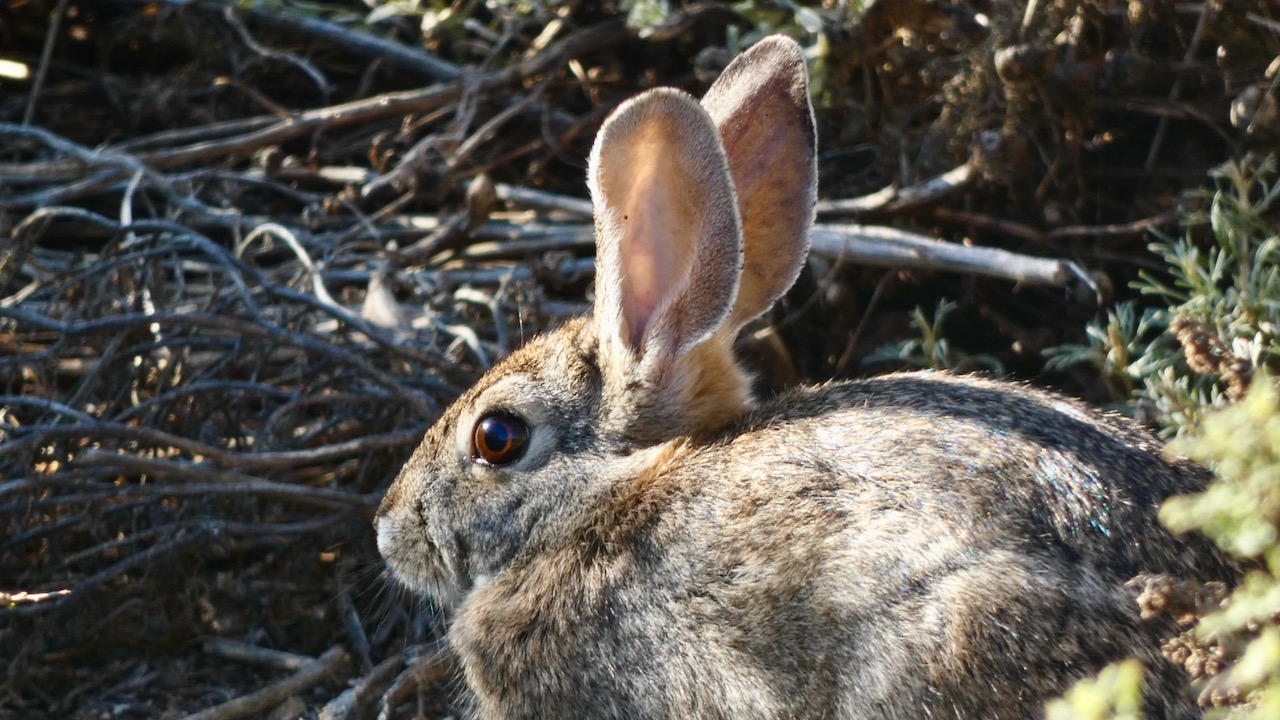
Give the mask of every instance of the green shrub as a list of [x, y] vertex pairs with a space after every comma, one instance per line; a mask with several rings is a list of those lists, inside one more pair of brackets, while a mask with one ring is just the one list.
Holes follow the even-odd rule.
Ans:
[[902, 363], [915, 368], [942, 370], [963, 373], [981, 370], [998, 377], [1006, 374], [1003, 365], [994, 355], [984, 354], [970, 355], [954, 351], [945, 335], [942, 327], [947, 318], [958, 306], [954, 301], [943, 299], [938, 304], [930, 318], [919, 306], [912, 311], [910, 323], [917, 335], [880, 348], [866, 357], [864, 362], [868, 364], [888, 361]]
[[1226, 714], [1234, 720], [1280, 718], [1280, 614], [1280, 390], [1270, 377], [1261, 377], [1239, 404], [1206, 416], [1199, 429], [1176, 442], [1171, 449], [1213, 467], [1219, 477], [1204, 493], [1170, 499], [1162, 509], [1161, 520], [1175, 531], [1202, 531], [1235, 556], [1258, 563], [1230, 597], [1224, 609], [1202, 619], [1196, 631], [1202, 639], [1215, 638], [1226, 646], [1248, 643], [1241, 656], [1228, 671], [1227, 682], [1247, 703]]
[[[1120, 303], [1107, 317], [1106, 323], [1088, 327], [1086, 343], [1051, 348], [1050, 368], [1085, 362], [1099, 368], [1120, 407], [1132, 415], [1142, 405], [1166, 437], [1179, 435], [1196, 426], [1206, 408], [1222, 407], [1242, 398], [1256, 370], [1280, 371], [1280, 347], [1277, 343], [1280, 310], [1280, 236], [1268, 215], [1276, 210], [1280, 194], [1275, 157], [1259, 162], [1247, 160], [1225, 164], [1213, 173], [1216, 190], [1206, 198], [1209, 211], [1190, 213], [1185, 219], [1186, 233], [1177, 239], [1160, 233], [1150, 249], [1166, 262], [1169, 279], [1143, 272], [1135, 286], [1142, 294], [1160, 299], [1163, 307], [1141, 309], [1133, 302]], [[1195, 240], [1207, 230], [1212, 240], [1204, 247]]]
[[1046, 708], [1045, 720], [1136, 720], [1141, 717], [1141, 683], [1143, 672], [1141, 664], [1136, 660], [1128, 660], [1105, 667], [1097, 677], [1080, 681], [1060, 699], [1050, 702]]
[[[1214, 173], [1216, 189], [1209, 200], [1209, 213], [1187, 217], [1187, 233], [1181, 238], [1160, 237], [1151, 247], [1169, 266], [1169, 281], [1144, 273], [1136, 286], [1143, 294], [1162, 299], [1169, 307], [1140, 310], [1132, 303], [1122, 304], [1108, 314], [1107, 323], [1088, 328], [1087, 343], [1055, 349], [1051, 363], [1090, 362], [1102, 371], [1117, 399], [1145, 403], [1166, 435], [1177, 436], [1169, 451], [1192, 458], [1214, 469], [1218, 477], [1204, 493], [1170, 499], [1161, 510], [1161, 521], [1177, 532], [1202, 531], [1231, 554], [1255, 565], [1221, 609], [1202, 618], [1195, 630], [1201, 641], [1240, 651], [1224, 673], [1210, 682], [1234, 702], [1210, 712], [1210, 717], [1249, 720], [1280, 717], [1280, 495], [1280, 392], [1275, 381], [1280, 349], [1277, 332], [1280, 314], [1280, 236], [1270, 220], [1280, 193], [1275, 160], [1230, 163]], [[1123, 664], [1107, 668], [1097, 679], [1083, 681], [1047, 709], [1049, 718], [1137, 718], [1140, 712], [1133, 700], [1142, 680], [1139, 667]], [[1212, 242], [1203, 250], [1194, 240], [1207, 225]]]

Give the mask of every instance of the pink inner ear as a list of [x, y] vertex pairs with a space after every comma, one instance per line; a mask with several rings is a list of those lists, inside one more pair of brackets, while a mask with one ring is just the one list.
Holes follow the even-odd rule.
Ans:
[[[623, 277], [624, 297], [629, 300], [624, 307], [629, 333], [628, 342], [633, 349], [641, 351], [644, 334], [663, 297], [663, 286], [669, 289], [679, 280], [670, 276], [675, 272], [676, 248], [671, 247], [677, 229], [671, 226], [671, 208], [667, 199], [657, 189], [662, 183], [640, 182], [639, 186], [647, 189], [634, 195], [624, 217], [623, 237], [626, 245], [622, 254], [624, 269]], [[649, 174], [654, 174], [657, 162], [644, 169]]]
[[629, 330], [628, 344], [637, 351], [641, 348], [643, 335], [658, 303], [657, 285], [655, 277], [658, 262], [653, 241], [647, 236], [654, 230], [638, 218], [625, 231], [631, 240], [630, 247], [624, 252], [624, 293], [631, 301], [624, 309]]
[[737, 193], [744, 240], [745, 263], [737, 300], [729, 325], [735, 328], [766, 311], [791, 285], [803, 265], [807, 252], [816, 189], [815, 144], [803, 56], [794, 42], [777, 36], [763, 40], [734, 61], [702, 101], [719, 129]]

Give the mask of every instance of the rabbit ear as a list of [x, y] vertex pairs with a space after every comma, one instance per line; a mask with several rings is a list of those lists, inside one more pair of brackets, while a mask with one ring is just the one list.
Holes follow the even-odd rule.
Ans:
[[808, 92], [808, 77], [802, 52], [797, 42], [779, 34], [762, 40], [732, 61], [701, 102], [716, 124], [727, 156], [738, 199], [744, 238], [745, 263], [737, 300], [725, 329], [730, 334], [768, 309], [794, 283], [808, 255], [810, 232], [814, 217], [817, 185], [815, 124]]
[[[589, 183], [595, 210], [598, 241], [596, 322], [606, 359], [633, 360], [642, 380], [650, 383], [668, 371], [671, 365], [722, 327], [734, 303], [742, 264], [742, 236], [732, 181], [715, 126], [703, 108], [689, 95], [673, 89], [654, 89], [623, 104], [601, 127], [590, 158]], [[633, 369], [621, 366], [612, 369], [629, 376]]]

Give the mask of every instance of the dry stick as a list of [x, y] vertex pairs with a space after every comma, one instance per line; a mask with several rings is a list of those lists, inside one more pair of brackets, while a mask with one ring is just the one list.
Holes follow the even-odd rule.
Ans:
[[0, 318], [8, 317], [14, 320], [61, 333], [64, 340], [96, 332], [122, 331], [136, 325], [163, 324], [185, 324], [227, 331], [237, 335], [270, 338], [278, 342], [314, 352], [358, 370], [374, 382], [393, 392], [402, 393], [419, 411], [428, 412], [435, 404], [435, 400], [371, 365], [362, 357], [302, 333], [233, 317], [201, 313], [166, 312], [151, 314], [129, 314], [107, 317], [81, 323], [67, 323], [49, 318], [14, 307], [0, 307]]
[[978, 175], [972, 161], [919, 184], [899, 189], [891, 186], [866, 196], [850, 199], [821, 201], [817, 203], [816, 212], [819, 217], [857, 216], [877, 212], [902, 212], [943, 198], [970, 185]]
[[496, 198], [515, 205], [536, 209], [560, 211], [584, 219], [590, 219], [593, 215], [593, 207], [590, 200], [582, 199], [533, 189], [514, 186], [503, 183], [495, 183]]
[[411, 665], [402, 672], [382, 696], [379, 720], [389, 719], [394, 709], [414, 694], [419, 687], [425, 687], [444, 679], [457, 672], [457, 656], [445, 640], [433, 644], [413, 661]]
[[[355, 55], [371, 60], [381, 60], [398, 69], [438, 80], [451, 81], [461, 77], [465, 71], [455, 65], [421, 50], [367, 33], [347, 28], [331, 22], [294, 13], [279, 13], [247, 8], [243, 12], [253, 21], [295, 31], [339, 46]], [[171, 0], [176, 4], [186, 4], [179, 0]]]
[[[20, 546], [31, 541], [54, 535], [62, 534], [66, 528], [77, 526], [89, 520], [88, 512], [60, 518], [56, 520], [47, 520], [42, 524], [10, 536], [0, 543], [0, 548], [8, 548]], [[15, 508], [21, 512], [29, 513], [34, 510], [34, 506], [23, 508], [17, 502], [4, 507], [6, 509]], [[133, 507], [146, 503], [142, 501], [127, 503]], [[27, 482], [23, 481], [23, 486], [31, 487]], [[120, 503], [112, 508], [117, 507], [126, 503]], [[65, 560], [58, 565], [64, 564]]]
[[161, 556], [204, 540], [210, 535], [204, 529], [198, 529], [190, 533], [164, 543], [158, 543], [107, 568], [77, 583], [71, 591], [59, 597], [37, 605], [18, 606], [10, 609], [10, 613], [33, 614], [68, 606], [92, 594], [92, 591], [105, 582], [137, 567], [149, 566]]
[[943, 207], [936, 207], [928, 210], [927, 215], [938, 221], [951, 224], [957, 224], [976, 229], [1001, 233], [1005, 235], [1039, 243], [1045, 243], [1047, 239], [1045, 235], [1038, 230], [1022, 223], [1002, 219], [988, 215], [965, 211], [959, 211]]
[[307, 656], [257, 646], [227, 638], [213, 637], [204, 640], [203, 649], [206, 654], [228, 660], [271, 668], [284, 671], [297, 672], [307, 667], [314, 659]]
[[359, 503], [360, 496], [337, 490], [310, 487], [291, 483], [283, 483], [243, 474], [233, 471], [210, 467], [206, 464], [172, 459], [155, 458], [95, 448], [82, 450], [67, 464], [78, 467], [115, 467], [136, 473], [156, 476], [186, 482], [255, 484], [268, 489], [277, 489], [286, 493], [300, 492], [307, 496], [320, 497], [341, 503], [346, 506]]
[[[380, 328], [375, 326], [336, 303], [330, 298], [320, 296], [323, 286], [310, 263], [310, 259], [299, 245], [291, 230], [275, 223], [263, 223], [241, 242], [234, 256], [214, 241], [186, 227], [169, 221], [157, 220], [140, 221], [129, 225], [121, 225], [107, 218], [94, 214], [76, 213], [77, 219], [92, 221], [119, 232], [127, 230], [143, 232], [173, 233], [168, 242], [189, 242], [223, 266], [247, 310], [256, 317], [261, 315], [241, 274], [247, 275], [270, 294], [278, 298], [300, 302], [317, 308], [348, 324], [391, 353], [418, 362], [435, 365], [444, 365], [443, 358], [427, 350], [399, 342]], [[257, 269], [241, 261], [239, 256], [245, 246], [259, 234], [272, 232], [288, 241], [306, 269], [312, 272], [318, 294], [311, 296], [271, 282]], [[46, 208], [33, 213], [20, 227], [25, 226], [35, 218], [45, 213], [56, 212], [58, 208]], [[456, 390], [446, 384], [440, 384], [437, 389], [456, 394]], [[273, 327], [263, 322], [264, 327]]]
[[[339, 511], [305, 521], [290, 523], [262, 524], [217, 520], [201, 520], [193, 522], [172, 523], [135, 531], [63, 557], [52, 566], [52, 570], [59, 570], [110, 551], [117, 552], [123, 548], [130, 548], [144, 542], [176, 533], [203, 530], [215, 535], [229, 535], [254, 537], [299, 535], [316, 532], [359, 514], [350, 510]], [[75, 519], [82, 521], [87, 518], [82, 515]], [[12, 541], [5, 545], [13, 545]]]
[[239, 36], [242, 42], [252, 51], [264, 57], [285, 62], [296, 67], [310, 77], [324, 95], [325, 100], [329, 100], [332, 90], [331, 85], [321, 72], [307, 61], [292, 53], [273, 50], [258, 43], [241, 21], [233, 5], [219, 3], [222, 9], [222, 16], [224, 20]]
[[[109, 419], [113, 421], [123, 423], [144, 413], [151, 408], [177, 399], [191, 396], [201, 393], [210, 392], [258, 394], [280, 400], [294, 401], [298, 396], [297, 392], [262, 383], [238, 380], [208, 380], [189, 382], [143, 400], [125, 408]], [[371, 401], [386, 403], [389, 398], [385, 396], [370, 395], [364, 397]], [[189, 356], [184, 362], [189, 369], [193, 366], [199, 367], [200, 363], [192, 363]], [[348, 402], [355, 399], [354, 395]], [[220, 358], [222, 354], [215, 354]]]
[[[496, 194], [488, 177], [480, 174], [469, 183], [465, 196], [463, 208], [449, 217], [441, 219], [439, 228], [426, 237], [401, 250], [391, 251], [389, 260], [393, 266], [401, 266], [423, 262], [442, 251], [454, 249], [470, 240], [475, 232], [491, 215], [496, 199]], [[370, 283], [370, 298], [374, 284]]]
[[1083, 269], [1072, 261], [1032, 257], [994, 248], [965, 246], [948, 243], [918, 234], [887, 227], [825, 224], [816, 226], [812, 234], [812, 253], [875, 266], [967, 272], [1010, 280], [1029, 285], [1066, 286], [1076, 280], [1097, 293], [1096, 285]]
[[[230, 496], [242, 498], [259, 496], [332, 510], [369, 511], [378, 505], [381, 496], [362, 496], [335, 490], [261, 480], [242, 482], [175, 484], [120, 485], [104, 489], [16, 502], [0, 507], [5, 513], [18, 512], [30, 512], [49, 508], [100, 503], [116, 503], [125, 498], [157, 498], [195, 497], [205, 499], [220, 496]], [[123, 462], [101, 466], [119, 475], [138, 471], [137, 462]], [[197, 527], [198, 531], [213, 531], [219, 528]], [[301, 534], [282, 532], [278, 534]]]
[[[440, 144], [440, 138], [434, 135], [428, 135], [417, 142], [405, 153], [395, 168], [371, 181], [360, 192], [363, 197], [369, 197], [388, 188], [403, 192], [413, 188], [416, 176], [428, 166], [431, 151]], [[469, 137], [462, 141], [446, 161], [445, 174], [450, 175], [456, 172], [461, 163], [478, 147], [488, 142], [499, 127], [528, 109], [545, 90], [556, 75], [549, 74], [527, 95], [518, 99], [486, 122]]]
[[1246, 12], [1246, 20], [1270, 31], [1274, 33], [1280, 34], [1280, 22], [1265, 17], [1257, 13], [1251, 12]]
[[[172, 169], [210, 160], [246, 157], [264, 147], [305, 136], [319, 129], [332, 129], [436, 109], [460, 97], [464, 89], [461, 83], [384, 95], [298, 113], [295, 117], [281, 121], [275, 118], [270, 125], [236, 135], [199, 142], [170, 149], [136, 153], [131, 159], [154, 170]], [[627, 31], [621, 19], [607, 21], [573, 33], [545, 52], [504, 69], [486, 74], [469, 83], [469, 91], [480, 92], [493, 90], [546, 72], [570, 58], [615, 44], [626, 37]], [[75, 161], [0, 164], [0, 182], [15, 177], [41, 177], [51, 180], [72, 180], [81, 176], [82, 164]], [[0, 124], [0, 137], [16, 132], [17, 126]], [[114, 148], [108, 147], [103, 152], [122, 157]]]
[[337, 679], [346, 669], [349, 663], [349, 655], [340, 647], [335, 646], [292, 676], [252, 693], [200, 712], [187, 716], [186, 720], [230, 720], [261, 715], [291, 696], [302, 692], [330, 679]]
[[[316, 297], [271, 283], [254, 268], [246, 265], [212, 241], [194, 232], [176, 225], [171, 228], [176, 233], [181, 233], [178, 239], [191, 242], [225, 267], [233, 284], [240, 292], [241, 300], [249, 311], [256, 316], [260, 313], [239, 273], [249, 274], [255, 282], [274, 296], [316, 307], [353, 327], [389, 352], [413, 361], [438, 366], [443, 365], [443, 359], [437, 354], [419, 347], [398, 342], [381, 328], [335, 304], [327, 304]], [[171, 224], [164, 221], [142, 221], [129, 227], [147, 230], [155, 229], [168, 231]], [[443, 381], [423, 380], [434, 390], [456, 394], [456, 389]], [[88, 214], [106, 226], [120, 228], [113, 221], [94, 214]], [[5, 307], [11, 304], [6, 298], [0, 302], [0, 318], [6, 314]], [[20, 320], [25, 319], [39, 323], [43, 318], [28, 316], [16, 316]], [[394, 393], [400, 393], [403, 389], [397, 384], [387, 388]], [[46, 209], [36, 212], [32, 217], [56, 210]], [[414, 393], [409, 393], [420, 404], [423, 399]], [[259, 326], [270, 328], [276, 327], [264, 322]], [[83, 213], [76, 213], [78, 219], [86, 219]]]
[[[904, 188], [888, 187], [868, 195], [856, 198], [818, 201], [815, 211], [819, 217], [834, 217], [882, 212], [902, 212], [943, 198], [970, 185], [977, 177], [973, 163], [969, 162], [921, 183]], [[583, 218], [591, 218], [593, 209], [589, 200], [554, 194], [527, 188], [517, 187], [499, 183], [495, 185], [499, 199], [519, 205], [540, 209], [557, 210]]]
[[351, 640], [353, 647], [353, 651], [360, 662], [362, 671], [367, 672], [372, 670], [371, 649], [368, 637], [364, 630], [359, 612], [356, 608], [350, 596], [349, 588], [342, 585], [339, 578], [338, 604], [343, 626]]
[[8, 395], [0, 395], [0, 406], [6, 406], [10, 407], [23, 405], [38, 408], [73, 418], [81, 423], [90, 424], [96, 422], [95, 418], [75, 408], [51, 399], [32, 397]]
[[49, 601], [69, 595], [71, 590], [58, 590], [49, 592], [28, 592], [24, 591], [10, 592], [0, 591], [0, 605], [32, 604]]
[[[0, 484], [0, 499], [26, 492], [44, 493], [48, 488], [55, 486], [70, 486], [86, 480], [93, 481], [112, 479], [111, 475], [114, 470], [110, 468], [60, 468], [56, 474], [41, 473], [28, 466], [20, 469], [31, 474], [24, 476], [19, 472], [5, 476], [5, 481]], [[0, 542], [0, 547], [11, 546], [20, 535], [13, 535]], [[21, 509], [15, 503], [5, 507], [15, 510]], [[0, 470], [5, 467], [0, 464]]]
[[[1205, 2], [1201, 9], [1197, 24], [1184, 56], [1183, 64], [1188, 66], [1192, 63], [1211, 14], [1213, 3]], [[1144, 164], [1144, 171], [1148, 173], [1152, 171], [1167, 132], [1170, 119], [1166, 116], [1160, 118], [1148, 155]], [[1183, 83], [1183, 76], [1179, 75], [1175, 80], [1170, 92], [1169, 101], [1174, 104], [1180, 99]]]
[[392, 656], [382, 662], [364, 676], [352, 687], [345, 691], [325, 705], [318, 713], [318, 720], [344, 720], [368, 705], [394, 680], [402, 659], [398, 656]]
[[[539, 276], [529, 267], [514, 265], [507, 265], [500, 267], [471, 269], [465, 268], [434, 271], [423, 271], [423, 275], [454, 285], [472, 284], [479, 285], [493, 285], [508, 281], [529, 281]], [[558, 264], [551, 272], [562, 284], [571, 283], [591, 276], [594, 272], [594, 261], [589, 257], [579, 259], [568, 259]]]
[[[0, 203], [0, 208], [25, 208], [32, 207], [43, 208], [59, 204], [101, 191], [120, 182], [125, 175], [118, 169], [108, 168], [78, 180], [54, 187], [23, 194], [6, 196]], [[10, 183], [17, 184], [16, 178]], [[0, 127], [0, 134], [4, 131]]]
[[70, 439], [100, 439], [110, 437], [141, 442], [161, 448], [176, 448], [191, 455], [209, 458], [216, 467], [255, 471], [285, 470], [328, 463], [340, 458], [393, 448], [411, 447], [419, 443], [426, 427], [417, 427], [363, 437], [304, 450], [249, 453], [233, 452], [153, 428], [103, 421], [88, 424], [33, 426], [22, 429], [31, 435], [0, 445], [0, 456], [38, 442], [57, 438]]
[[520, 114], [537, 105], [536, 101], [556, 79], [556, 74], [548, 73], [526, 96], [517, 99], [503, 110], [488, 120], [460, 144], [451, 157], [447, 158], [447, 172], [451, 173], [456, 172], [460, 165], [479, 147], [489, 142], [501, 126]]
[[1176, 208], [1152, 217], [1142, 219], [1127, 223], [1100, 225], [1088, 225], [1066, 226], [1049, 231], [1046, 235], [1050, 240], [1077, 238], [1089, 238], [1126, 237], [1143, 234], [1155, 228], [1176, 224], [1179, 220], [1180, 214]]
[[[160, 191], [175, 207], [211, 216], [225, 215], [234, 217], [234, 212], [212, 208], [188, 196], [184, 196], [172, 187], [172, 183], [138, 157], [109, 150], [92, 150], [44, 129], [0, 122], [0, 137], [9, 136], [32, 138], [57, 152], [72, 156], [78, 169], [83, 170], [83, 166], [105, 166], [125, 176], [140, 175], [149, 181], [149, 185]], [[5, 201], [0, 207], [8, 206], [9, 201]], [[51, 167], [59, 163], [46, 163]]]
[[254, 117], [220, 121], [194, 127], [171, 129], [122, 141], [112, 146], [112, 150], [122, 153], [137, 152], [149, 149], [169, 147], [197, 140], [206, 141], [260, 130], [279, 121], [276, 115], [264, 115]]
[[[1083, 268], [1071, 261], [1030, 256], [993, 248], [957, 245], [915, 233], [882, 226], [818, 223], [814, 226], [811, 236], [812, 252], [821, 256], [836, 257], [875, 266], [965, 272], [1006, 279], [1029, 285], [1064, 286], [1078, 280], [1091, 289], [1097, 289]], [[463, 256], [470, 259], [494, 259], [516, 255], [533, 255], [555, 249], [587, 249], [593, 244], [593, 228], [589, 224], [565, 224], [540, 226], [536, 233], [552, 236], [548, 239], [479, 243], [469, 246]], [[476, 235], [485, 236], [487, 227], [492, 234], [521, 232], [500, 223], [495, 229], [487, 222]]]
[[[156, 170], [172, 169], [211, 160], [246, 157], [262, 148], [304, 136], [323, 128], [330, 129], [433, 109], [456, 99], [461, 93], [461, 87], [450, 85], [381, 95], [376, 97], [303, 112], [287, 120], [272, 117], [273, 123], [260, 129], [233, 136], [206, 140], [171, 149], [139, 152], [130, 157]], [[42, 176], [50, 180], [72, 180], [80, 175], [81, 163], [63, 160], [40, 163], [22, 163], [0, 164], [0, 181], [11, 177]], [[11, 133], [12, 126], [0, 124], [0, 138]], [[105, 151], [115, 153], [114, 147]]]
[[59, 0], [45, 38], [37, 71], [23, 116], [21, 125], [29, 125], [33, 117], [40, 93], [42, 89], [51, 61], [53, 50], [65, 16], [68, 3], [67, 0]]

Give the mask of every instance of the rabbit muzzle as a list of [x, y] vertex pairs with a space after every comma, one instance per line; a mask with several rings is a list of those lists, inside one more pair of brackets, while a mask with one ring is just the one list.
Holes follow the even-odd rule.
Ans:
[[384, 503], [375, 520], [376, 537], [378, 549], [396, 580], [416, 594], [428, 596], [443, 608], [456, 607], [471, 589], [473, 582], [461, 566], [454, 542], [438, 542], [432, 538], [429, 529], [421, 518], [404, 517], [397, 507], [388, 508]]

